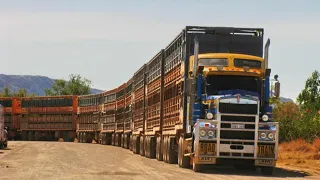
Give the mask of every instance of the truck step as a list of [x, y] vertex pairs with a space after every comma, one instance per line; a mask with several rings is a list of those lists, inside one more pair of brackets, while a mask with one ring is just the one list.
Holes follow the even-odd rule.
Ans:
[[186, 157], [190, 157], [194, 155], [194, 153], [188, 153], [183, 155]]

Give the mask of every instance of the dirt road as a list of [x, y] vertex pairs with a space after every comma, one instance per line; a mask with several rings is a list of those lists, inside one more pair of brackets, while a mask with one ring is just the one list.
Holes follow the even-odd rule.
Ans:
[[[59, 142], [9, 142], [9, 149], [5, 150], [0, 150], [0, 179], [28, 179], [32, 180], [37, 179], [62, 179], [66, 180], [73, 179], [127, 179], [170, 179], [175, 180], [182, 179], [186, 180], [203, 179], [224, 179], [228, 180], [235, 179], [253, 180], [264, 179], [270, 179], [269, 177], [264, 177], [259, 173], [252, 171], [238, 170], [231, 168], [207, 168], [204, 173], [194, 173], [192, 170], [179, 168], [178, 165], [167, 164], [153, 159], [148, 159], [139, 155], [135, 155], [130, 151], [119, 147], [109, 146], [104, 146], [96, 144], [69, 143]], [[301, 173], [277, 169], [274, 176], [271, 179], [297, 179], [304, 177], [303, 179], [320, 179], [320, 177], [311, 177]]]

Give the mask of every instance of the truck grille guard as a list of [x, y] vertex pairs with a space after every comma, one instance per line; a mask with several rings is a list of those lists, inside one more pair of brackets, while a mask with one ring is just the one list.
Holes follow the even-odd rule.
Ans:
[[[216, 115], [216, 120], [198, 119], [196, 129], [197, 134], [195, 137], [195, 157], [203, 157], [222, 158], [245, 159], [260, 159], [277, 160], [278, 156], [278, 152], [277, 151], [278, 147], [279, 133], [279, 122], [259, 122], [259, 114], [241, 114], [225, 113], [221, 113], [218, 111]], [[198, 149], [200, 140], [202, 142], [216, 142], [216, 155], [200, 155]], [[274, 154], [275, 154], [273, 158], [269, 157], [267, 158], [258, 157], [258, 143], [270, 144], [274, 144]], [[215, 130], [216, 134], [214, 138], [200, 138], [200, 123], [209, 123], [215, 126], [209, 130]], [[252, 139], [230, 138], [221, 138], [222, 133], [226, 131], [235, 134], [236, 132], [251, 133], [255, 135]], [[249, 117], [254, 118], [254, 122], [242, 121], [224, 121], [222, 116], [236, 117]], [[238, 145], [242, 146], [246, 148], [253, 153], [246, 153], [233, 149], [229, 152], [221, 152], [224, 148], [232, 146], [230, 145]], [[267, 133], [271, 132], [275, 134], [275, 138], [271, 141], [264, 140], [259, 140], [259, 135], [262, 131]], [[245, 128], [241, 129], [235, 128], [227, 128], [220, 126], [223, 125], [239, 124], [243, 124]], [[259, 129], [260, 126], [274, 126], [277, 128], [272, 130], [268, 129]], [[219, 103], [217, 103], [217, 109], [219, 109]], [[257, 106], [257, 112], [259, 112], [259, 106]], [[251, 145], [251, 147], [244, 144]], [[251, 128], [246, 128], [248, 126]]]

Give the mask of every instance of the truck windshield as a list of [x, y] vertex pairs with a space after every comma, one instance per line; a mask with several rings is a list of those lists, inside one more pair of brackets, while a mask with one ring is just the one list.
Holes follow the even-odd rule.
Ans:
[[242, 90], [255, 92], [259, 94], [260, 94], [260, 81], [258, 77], [242, 76], [233, 76], [227, 75], [229, 76], [224, 75], [220, 75], [220, 76], [215, 75], [213, 76], [208, 76], [205, 78], [204, 85], [204, 93], [206, 93], [209, 95], [217, 95], [218, 91], [227, 90], [238, 89]]

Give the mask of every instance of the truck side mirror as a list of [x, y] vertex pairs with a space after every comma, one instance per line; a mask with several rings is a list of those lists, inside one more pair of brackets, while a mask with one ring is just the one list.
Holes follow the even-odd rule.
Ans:
[[280, 96], [280, 82], [276, 82], [275, 85], [275, 97], [279, 98]]

